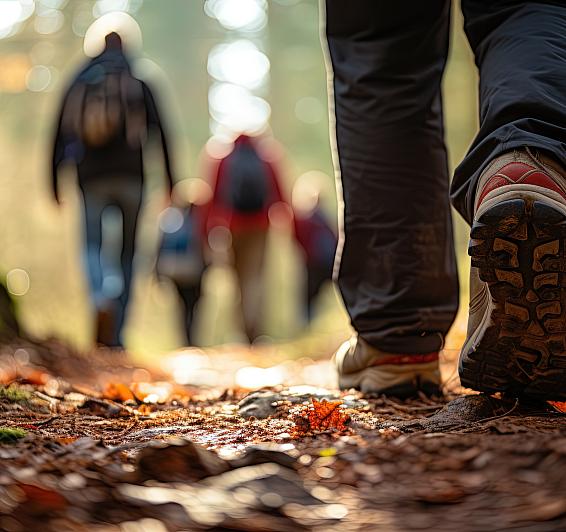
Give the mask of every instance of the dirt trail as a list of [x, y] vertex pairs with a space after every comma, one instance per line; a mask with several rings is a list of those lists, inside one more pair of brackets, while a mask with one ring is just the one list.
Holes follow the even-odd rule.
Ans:
[[311, 387], [270, 387], [254, 393], [240, 388], [197, 387], [173, 383], [166, 374], [130, 366], [125, 356], [99, 352], [83, 358], [56, 344], [40, 346], [5, 346], [0, 353], [0, 375], [6, 385], [0, 389], [0, 530], [126, 530], [248, 530], [252, 531], [343, 530], [444, 530], [448, 531], [523, 530], [566, 530], [566, 417], [548, 404], [528, 404], [474, 395], [402, 401]]

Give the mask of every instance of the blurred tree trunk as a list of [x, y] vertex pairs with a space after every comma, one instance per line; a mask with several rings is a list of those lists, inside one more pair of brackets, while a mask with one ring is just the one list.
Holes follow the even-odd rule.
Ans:
[[4, 285], [0, 284], [0, 339], [12, 338], [20, 335], [20, 327], [14, 311], [14, 303], [7, 290]]

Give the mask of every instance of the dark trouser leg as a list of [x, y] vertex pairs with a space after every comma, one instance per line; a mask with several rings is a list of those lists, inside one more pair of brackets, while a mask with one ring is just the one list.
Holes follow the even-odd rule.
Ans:
[[84, 246], [84, 252], [90, 290], [94, 306], [97, 307], [102, 297], [102, 287], [103, 279], [101, 261], [102, 234], [101, 229], [102, 213], [107, 204], [107, 199], [98, 193], [98, 190], [88, 186], [82, 186], [84, 210], [85, 235]]
[[192, 339], [191, 330], [194, 317], [194, 313], [196, 305], [200, 297], [201, 288], [200, 284], [190, 286], [175, 284], [176, 288], [180, 298], [182, 310], [182, 320], [186, 334], [187, 345], [194, 345]]
[[354, 328], [369, 343], [383, 350], [392, 352], [424, 353], [438, 350], [455, 316], [458, 303], [458, 286], [448, 194], [448, 171], [443, 132], [440, 85], [448, 48], [449, 13], [450, 1], [430, 0], [425, 2], [357, 0], [355, 3], [327, 0], [327, 37], [334, 75], [336, 134], [344, 201], [344, 214], [341, 256], [337, 281]]
[[125, 182], [123, 185], [116, 203], [122, 212], [123, 220], [123, 234], [121, 260], [121, 264], [124, 283], [123, 291], [117, 302], [117, 345], [121, 345], [122, 340], [121, 336], [122, 330], [125, 320], [126, 311], [130, 295], [132, 279], [134, 252], [135, 254], [135, 240], [138, 217], [141, 205], [142, 195], [142, 188], [141, 183], [131, 183]]
[[562, 165], [566, 165], [566, 2], [546, 2], [463, 0], [462, 4], [466, 22], [465, 27], [480, 72], [480, 130], [464, 160], [456, 170], [451, 192], [454, 206], [468, 222], [472, 223], [476, 184], [480, 174], [491, 160], [505, 152], [523, 146], [542, 149]]
[[[85, 230], [84, 237], [84, 262], [87, 275], [91, 302], [95, 316], [96, 342], [104, 342], [107, 336], [113, 336], [113, 332], [107, 332], [108, 326], [100, 322], [100, 313], [103, 309], [105, 301], [103, 293], [103, 275], [101, 261], [102, 233], [101, 229], [102, 221], [102, 213], [108, 203], [108, 198], [95, 186], [89, 182], [80, 185], [83, 197]], [[104, 330], [100, 330], [103, 325]]]

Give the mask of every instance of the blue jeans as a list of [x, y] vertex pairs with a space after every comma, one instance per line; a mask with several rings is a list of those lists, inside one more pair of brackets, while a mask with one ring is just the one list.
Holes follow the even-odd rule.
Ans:
[[[85, 240], [85, 253], [91, 300], [98, 319], [97, 341], [112, 346], [122, 346], [121, 336], [131, 285], [137, 221], [142, 199], [142, 180], [120, 176], [104, 176], [97, 179], [80, 183], [84, 202]], [[110, 249], [110, 253], [103, 253], [103, 244], [110, 240], [110, 244], [116, 244], [120, 236], [119, 231], [111, 227], [110, 234], [103, 234], [103, 212], [109, 207], [116, 207], [121, 213], [122, 218], [121, 237], [121, 249]], [[101, 312], [110, 316], [106, 320], [109, 330], [103, 334], [100, 329]], [[119, 255], [120, 259], [113, 262], [107, 255]]]

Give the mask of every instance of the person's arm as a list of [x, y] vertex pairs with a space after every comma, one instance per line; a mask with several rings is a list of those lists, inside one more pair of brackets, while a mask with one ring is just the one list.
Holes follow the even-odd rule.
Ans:
[[174, 182], [169, 150], [167, 136], [165, 132], [162, 120], [160, 117], [155, 100], [148, 86], [142, 82], [146, 107], [148, 128], [155, 127], [159, 134], [160, 138], [161, 144], [165, 167], [167, 183], [169, 194], [171, 194]]
[[65, 104], [65, 100], [64, 99], [59, 112], [53, 140], [51, 174], [51, 180], [52, 192], [56, 202], [59, 203], [58, 184], [58, 170], [59, 166], [65, 159], [65, 144], [62, 132], [62, 126], [63, 112]]

